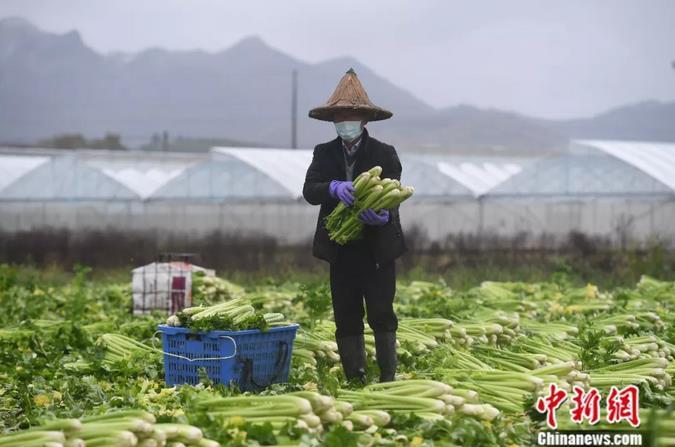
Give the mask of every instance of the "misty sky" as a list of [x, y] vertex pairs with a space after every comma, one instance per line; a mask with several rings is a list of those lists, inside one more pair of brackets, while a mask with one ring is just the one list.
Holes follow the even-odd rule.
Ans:
[[136, 51], [150, 47], [220, 50], [249, 35], [259, 35], [269, 44], [299, 59], [312, 63], [348, 54], [433, 106], [442, 107], [464, 103], [510, 110], [541, 117], [559, 118], [589, 116], [615, 106], [647, 99], [675, 100], [675, 72], [671, 65], [675, 57], [675, 0], [585, 0], [533, 1], [353, 0], [329, 1], [305, 0], [265, 1], [183, 0], [0, 0], [0, 17], [21, 15], [45, 30], [59, 33], [78, 28], [87, 44], [99, 51]]

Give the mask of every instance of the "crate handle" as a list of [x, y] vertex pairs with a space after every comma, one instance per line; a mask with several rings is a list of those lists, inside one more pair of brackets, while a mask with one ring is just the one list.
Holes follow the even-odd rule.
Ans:
[[[232, 343], [234, 348], [234, 352], [231, 356], [218, 357], [214, 357], [196, 358], [192, 359], [185, 356], [183, 356], [164, 351], [155, 347], [155, 338], [153, 335], [152, 341], [153, 349], [161, 352], [165, 355], [185, 360], [189, 362], [200, 361], [206, 361], [225, 360], [233, 358], [237, 356], [237, 344], [235, 339], [229, 336], [222, 335], [217, 338], [225, 338], [229, 339]], [[155, 334], [162, 332], [160, 331], [156, 331]]]

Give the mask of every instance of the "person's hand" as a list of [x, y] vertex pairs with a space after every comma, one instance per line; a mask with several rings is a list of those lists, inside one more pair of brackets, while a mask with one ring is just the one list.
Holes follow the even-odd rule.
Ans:
[[369, 208], [360, 213], [359, 220], [363, 223], [368, 225], [379, 226], [386, 224], [389, 221], [390, 215], [389, 211], [386, 209], [382, 209], [379, 213], [370, 208]]
[[355, 191], [351, 181], [344, 181], [332, 180], [329, 186], [329, 194], [334, 198], [338, 199], [343, 202], [346, 206], [350, 206], [354, 203], [355, 199], [354, 194]]

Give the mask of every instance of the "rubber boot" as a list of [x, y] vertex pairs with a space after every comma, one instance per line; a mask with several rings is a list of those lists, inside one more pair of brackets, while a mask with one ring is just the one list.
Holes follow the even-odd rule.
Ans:
[[346, 378], [350, 381], [355, 379], [362, 384], [366, 385], [366, 360], [364, 334], [359, 335], [349, 336], [340, 338], [336, 338], [340, 358]]
[[397, 364], [396, 339], [396, 332], [381, 332], [379, 333], [375, 333], [376, 357], [380, 372], [380, 382], [389, 382], [395, 380], [395, 376]]

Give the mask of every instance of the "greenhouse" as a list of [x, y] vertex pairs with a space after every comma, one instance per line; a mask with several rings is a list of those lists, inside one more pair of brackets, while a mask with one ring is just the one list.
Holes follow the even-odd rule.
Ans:
[[[510, 235], [519, 233], [563, 235], [575, 231], [591, 236], [609, 235], [615, 242], [643, 241], [658, 237], [668, 243], [674, 234], [673, 220], [675, 216], [675, 145], [648, 143], [601, 141], [574, 141], [568, 153], [539, 160], [524, 171], [510, 178], [488, 192], [481, 200], [484, 213], [485, 232]], [[509, 219], [503, 219], [508, 212]]]
[[[313, 155], [311, 150], [214, 147], [210, 152], [201, 154], [88, 150], [54, 150], [34, 148], [0, 148], [0, 229], [10, 232], [42, 228], [65, 228], [75, 230], [110, 227], [133, 230], [156, 229], [204, 235], [215, 230], [233, 234], [270, 236], [285, 244], [305, 243], [312, 236], [318, 209], [307, 204], [302, 197], [304, 175]], [[401, 207], [404, 228], [416, 228], [426, 242], [443, 242], [458, 236], [515, 238], [527, 234], [532, 245], [542, 236], [562, 241], [571, 231], [592, 235], [608, 235], [617, 242], [644, 241], [657, 237], [669, 241], [673, 237], [675, 213], [675, 144], [601, 141], [574, 141], [565, 153], [538, 158], [494, 157], [399, 153], [403, 167], [402, 183], [415, 187], [415, 195]]]

